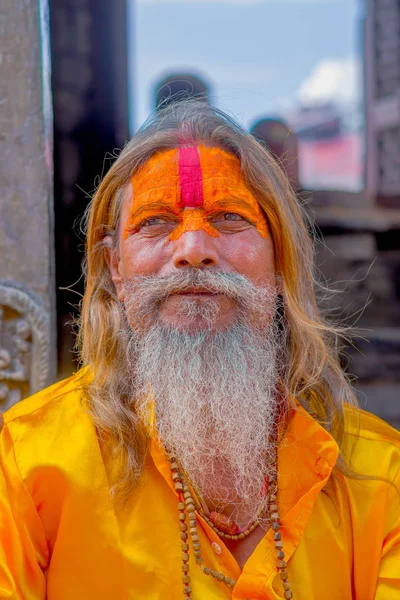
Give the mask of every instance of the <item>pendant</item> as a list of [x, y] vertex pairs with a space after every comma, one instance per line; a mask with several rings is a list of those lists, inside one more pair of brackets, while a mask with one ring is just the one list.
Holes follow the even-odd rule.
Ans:
[[212, 511], [208, 517], [220, 531], [229, 535], [236, 535], [240, 533], [240, 529], [236, 523], [227, 516], [218, 512]]

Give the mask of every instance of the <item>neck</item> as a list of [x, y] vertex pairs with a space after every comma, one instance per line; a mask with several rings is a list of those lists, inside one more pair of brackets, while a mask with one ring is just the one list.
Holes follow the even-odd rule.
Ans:
[[[257, 489], [254, 489], [250, 495], [254, 498], [254, 502], [249, 504], [249, 495], [244, 500], [237, 491], [235, 475], [230, 468], [221, 461], [215, 461], [210, 471], [209, 464], [204, 464], [204, 471], [209, 473], [205, 484], [199, 490], [188, 478], [188, 482], [193, 491], [194, 495], [197, 499], [198, 504], [208, 517], [218, 515], [222, 515], [228, 519], [232, 520], [240, 529], [245, 529], [251, 523], [263, 517], [264, 500], [268, 492], [268, 487], [265, 483], [261, 487], [257, 484]], [[275, 472], [275, 464], [271, 464], [270, 473]], [[274, 478], [270, 476], [271, 481]], [[276, 461], [269, 461], [273, 463]]]

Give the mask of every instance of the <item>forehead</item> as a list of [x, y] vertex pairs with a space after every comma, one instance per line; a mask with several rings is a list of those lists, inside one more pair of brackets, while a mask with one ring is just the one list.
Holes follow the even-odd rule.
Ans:
[[132, 176], [133, 204], [139, 206], [149, 203], [165, 202], [172, 203], [181, 208], [194, 208], [204, 206], [218, 191], [232, 194], [235, 189], [235, 194], [239, 200], [241, 195], [248, 196], [249, 192], [245, 185], [239, 159], [233, 155], [219, 148], [213, 148], [201, 146], [189, 146], [157, 152]]

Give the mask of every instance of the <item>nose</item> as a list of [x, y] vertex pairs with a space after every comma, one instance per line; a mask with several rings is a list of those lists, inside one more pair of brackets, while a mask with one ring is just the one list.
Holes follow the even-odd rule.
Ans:
[[174, 242], [175, 246], [173, 256], [173, 263], [176, 268], [190, 267], [197, 268], [203, 268], [216, 266], [218, 262], [218, 255], [216, 245], [216, 239], [211, 236], [202, 229], [195, 231], [188, 231], [183, 233], [178, 240]]

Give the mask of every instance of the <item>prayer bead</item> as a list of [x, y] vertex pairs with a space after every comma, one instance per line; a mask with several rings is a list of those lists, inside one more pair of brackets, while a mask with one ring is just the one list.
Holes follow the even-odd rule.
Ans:
[[172, 475], [172, 479], [175, 481], [181, 481], [181, 477], [179, 473], [180, 472], [173, 472]]
[[283, 551], [281, 550], [277, 552], [276, 555], [278, 559], [284, 559], [285, 555]]
[[182, 523], [182, 521], [179, 525], [180, 531], [185, 532], [187, 530], [187, 526], [186, 523]]
[[196, 551], [201, 549], [201, 546], [199, 542], [195, 542], [197, 543], [193, 543], [193, 549], [196, 550]]
[[184, 532], [183, 531], [180, 535], [181, 540], [186, 541], [188, 538], [188, 534]]
[[283, 560], [279, 560], [278, 563], [278, 567], [282, 569], [284, 569], [287, 565], [288, 564], [284, 561]]
[[274, 494], [270, 494], [269, 498], [270, 502], [275, 502], [276, 500], [276, 495]]
[[185, 504], [183, 502], [179, 502], [178, 504], [178, 508], [181, 512], [182, 511], [185, 509]]
[[193, 542], [198, 542], [199, 540], [199, 538], [197, 534], [195, 534], [191, 536]]
[[238, 536], [238, 539], [244, 539], [246, 537], [244, 533], [240, 533]]
[[233, 540], [237, 541], [238, 539], [238, 535], [234, 535], [232, 536], [232, 540]]
[[193, 513], [195, 512], [195, 508], [194, 504], [191, 504], [187, 505], [186, 509], [188, 513]]
[[195, 519], [191, 520], [189, 520], [189, 526], [192, 527], [196, 527], [197, 523]]
[[201, 556], [201, 552], [200, 550], [196, 550], [194, 551], [194, 555], [196, 558], [200, 558]]
[[221, 573], [219, 573], [217, 577], [218, 581], [222, 582], [224, 580], [225, 576]]
[[280, 541], [281, 539], [281, 534], [280, 532], [276, 532], [274, 535], [274, 540], [276, 541]]
[[197, 534], [197, 528], [195, 527], [190, 527], [189, 532], [190, 530], [190, 534], [194, 535]]
[[282, 541], [276, 541], [275, 544], [275, 548], [279, 550], [283, 548], [283, 544]]
[[218, 572], [214, 570], [211, 570], [210, 572], [213, 577], [217, 578], [218, 574]]
[[171, 462], [171, 470], [174, 471], [178, 470], [179, 468], [178, 464], [175, 462]]
[[188, 572], [190, 568], [188, 564], [183, 564], [182, 567], [182, 571], [184, 572]]
[[283, 580], [286, 580], [288, 577], [288, 573], [286, 571], [282, 571], [280, 574], [280, 578]]
[[285, 591], [289, 591], [291, 588], [290, 584], [286, 581], [284, 581], [283, 584], [283, 588]]
[[184, 552], [182, 554], [182, 561], [184, 562], [188, 562], [189, 560], [189, 554]]
[[201, 565], [203, 562], [203, 558], [199, 557], [195, 559], [196, 563], [197, 564]]
[[186, 498], [185, 496], [185, 502], [186, 506], [187, 506], [194, 503], [194, 501], [192, 497], [189, 492], [189, 494]]
[[275, 512], [271, 514], [271, 519], [278, 520], [279, 518], [279, 513]]
[[208, 567], [204, 567], [203, 569], [203, 573], [207, 575], [210, 575], [211, 573], [211, 569]]
[[184, 575], [182, 578], [182, 582], [185, 584], [189, 584], [191, 580], [189, 575]]
[[273, 530], [277, 531], [278, 530], [280, 529], [280, 523], [278, 522], [273, 522], [271, 526]]
[[179, 515], [179, 520], [181, 521], [185, 521], [186, 517], [185, 513], [183, 512], [182, 511]]
[[270, 512], [276, 512], [278, 511], [278, 507], [274, 504], [271, 504], [269, 508]]
[[184, 589], [184, 593], [189, 594], [193, 591], [192, 590], [189, 586], [185, 586]]
[[182, 491], [183, 489], [182, 483], [180, 482], [176, 482], [175, 485], [175, 490], [178, 491]]
[[181, 545], [181, 549], [183, 552], [187, 552], [189, 549], [189, 545], [186, 543], [182, 543]]
[[291, 591], [286, 591], [285, 590], [284, 595], [285, 600], [289, 600], [293, 598], [293, 595]]

